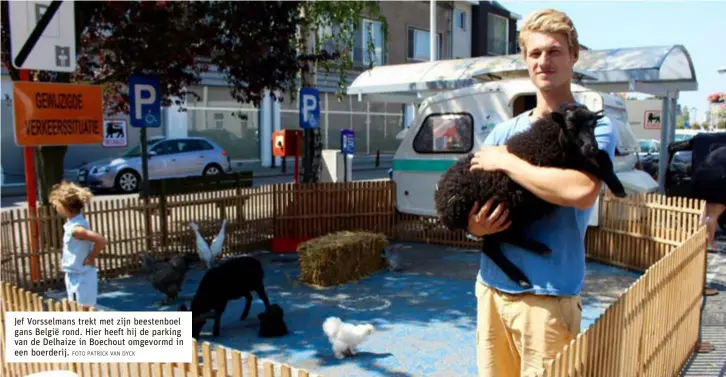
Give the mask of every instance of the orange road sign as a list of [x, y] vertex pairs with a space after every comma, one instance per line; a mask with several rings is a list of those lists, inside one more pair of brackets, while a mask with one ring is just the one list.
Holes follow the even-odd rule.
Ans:
[[101, 144], [103, 140], [103, 109], [102, 90], [100, 86], [90, 85], [37, 82], [13, 82], [13, 97], [15, 132], [15, 141], [18, 146], [52, 146], [86, 144]]

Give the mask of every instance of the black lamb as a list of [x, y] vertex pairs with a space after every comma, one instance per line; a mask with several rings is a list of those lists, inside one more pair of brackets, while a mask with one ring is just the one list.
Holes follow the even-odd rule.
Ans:
[[[246, 301], [244, 310], [239, 320], [246, 320], [251, 307], [252, 297], [251, 291], [255, 291], [264, 304], [267, 312], [271, 307], [263, 284], [264, 274], [261, 262], [251, 257], [239, 257], [227, 260], [206, 271], [192, 300], [190, 308], [192, 312], [192, 336], [196, 339], [208, 318], [214, 318], [213, 336], [219, 336], [221, 316], [225, 310], [228, 301], [245, 297]], [[179, 305], [179, 311], [187, 311], [186, 305]]]
[[[523, 229], [529, 224], [550, 214], [557, 206], [534, 195], [501, 171], [492, 172], [479, 170], [473, 172], [469, 170], [473, 153], [456, 161], [441, 177], [435, 192], [435, 207], [440, 220], [449, 230], [466, 230], [468, 226], [468, 215], [477, 200], [481, 205], [491, 199], [496, 203], [503, 203], [509, 211], [508, 218], [512, 225], [504, 231], [484, 237], [482, 251], [504, 272], [522, 287], [530, 287], [531, 283], [523, 273], [505, 257], [500, 248], [500, 242], [510, 243], [539, 254], [546, 254], [552, 252], [547, 245], [521, 236]], [[617, 197], [626, 196], [623, 186], [613, 171], [613, 165], [607, 153], [599, 149], [594, 133], [598, 120], [603, 117], [602, 112], [596, 113], [577, 103], [563, 104], [559, 110], [548, 114], [534, 122], [530, 129], [511, 137], [506, 143], [509, 152], [534, 165], [575, 169], [591, 173], [602, 180]]]
[[284, 321], [284, 310], [277, 304], [272, 304], [268, 310], [257, 315], [260, 322], [260, 327], [258, 333], [259, 337], [280, 337], [288, 334], [288, 329]]

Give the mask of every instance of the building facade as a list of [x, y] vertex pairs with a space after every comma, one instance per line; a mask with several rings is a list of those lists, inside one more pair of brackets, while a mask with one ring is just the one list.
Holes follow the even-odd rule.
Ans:
[[[270, 142], [272, 132], [281, 129], [299, 129], [298, 99], [286, 94], [278, 101], [269, 96], [258, 106], [237, 103], [232, 97], [223, 76], [212, 69], [204, 77], [199, 86], [189, 88], [202, 98], [198, 100], [189, 95], [183, 113], [173, 107], [162, 110], [162, 128], [149, 130], [149, 136], [163, 135], [168, 137], [203, 136], [215, 141], [227, 150], [233, 160], [243, 160], [269, 167], [273, 162]], [[332, 69], [328, 76], [319, 69], [316, 86], [320, 92], [321, 122], [324, 149], [340, 149], [340, 129], [353, 129], [356, 137], [356, 155], [395, 153], [399, 142], [395, 137], [406, 124], [406, 104], [362, 102], [351, 96], [337, 97], [338, 73]], [[508, 11], [494, 1], [436, 1], [437, 60], [513, 53], [516, 35], [516, 22], [519, 16]], [[358, 23], [353, 54], [354, 68], [347, 73], [349, 83], [369, 66], [369, 55], [363, 52], [370, 35], [365, 31], [370, 27], [375, 48], [374, 65], [413, 63], [430, 60], [430, 3], [426, 1], [385, 1], [380, 3], [381, 10], [388, 22], [388, 40], [384, 41], [381, 24], [363, 15]], [[13, 132], [11, 80], [3, 68], [2, 77], [2, 166], [4, 183], [24, 183], [22, 149], [15, 145]], [[87, 162], [120, 155], [125, 148], [109, 148], [98, 145], [69, 146], [64, 163], [66, 170], [72, 170]], [[139, 130], [128, 126], [128, 148], [139, 143]], [[111, 118], [129, 121], [127, 115], [119, 115]]]

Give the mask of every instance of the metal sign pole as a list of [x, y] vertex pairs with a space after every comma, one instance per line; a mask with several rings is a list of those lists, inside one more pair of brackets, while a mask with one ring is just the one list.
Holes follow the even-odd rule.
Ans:
[[344, 164], [344, 182], [347, 182], [348, 180], [348, 173], [347, 175], [348, 168], [347, 157], [347, 153], [343, 153]]

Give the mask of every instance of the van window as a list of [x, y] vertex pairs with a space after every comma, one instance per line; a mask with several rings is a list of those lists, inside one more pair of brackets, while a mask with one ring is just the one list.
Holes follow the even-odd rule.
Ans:
[[513, 113], [512, 116], [515, 117], [524, 112], [531, 110], [535, 108], [537, 103], [535, 94], [524, 94], [517, 96], [513, 103], [512, 109]]
[[464, 113], [447, 113], [443, 114], [432, 114], [426, 117], [422, 126], [415, 137], [413, 143], [414, 151], [418, 153], [467, 153], [472, 150], [473, 146], [474, 124], [472, 114]]

